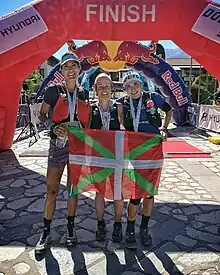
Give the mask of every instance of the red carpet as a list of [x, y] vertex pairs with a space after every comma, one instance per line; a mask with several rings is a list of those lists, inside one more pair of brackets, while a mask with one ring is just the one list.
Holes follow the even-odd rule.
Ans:
[[169, 141], [169, 140], [163, 143], [163, 149], [164, 153], [173, 158], [212, 158], [209, 153], [206, 153], [191, 145], [184, 141]]

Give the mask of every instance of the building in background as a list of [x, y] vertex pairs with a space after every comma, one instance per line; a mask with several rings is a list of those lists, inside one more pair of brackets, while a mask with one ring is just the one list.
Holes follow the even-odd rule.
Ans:
[[43, 78], [47, 77], [55, 65], [57, 65], [60, 61], [60, 60], [53, 56], [50, 57], [39, 67], [39, 71]]
[[[206, 74], [206, 70], [196, 61], [192, 59], [192, 63], [191, 60], [191, 58], [168, 58], [167, 57], [166, 62], [170, 64], [183, 80], [188, 87], [189, 87], [190, 83], [190, 72], [191, 74], [191, 84], [195, 79], [196, 77], [202, 74]], [[191, 70], [191, 66], [192, 64], [192, 68]]]
[[113, 82], [113, 96], [114, 98], [118, 98], [124, 95], [123, 84], [122, 86], [123, 77], [132, 69], [129, 69], [125, 67], [126, 68], [124, 68], [119, 71], [115, 72], [111, 72], [110, 75], [111, 73], [111, 78]]
[[[188, 88], [189, 87], [194, 81], [197, 76], [204, 74], [208, 73], [207, 72], [198, 62], [194, 60], [189, 57], [185, 57], [183, 58], [168, 58], [167, 57], [166, 62], [170, 64], [178, 74], [183, 80]], [[113, 72], [111, 73], [111, 77], [114, 83], [114, 89], [116, 94], [117, 94], [116, 98], [122, 91], [122, 80], [125, 74], [130, 70], [125, 67], [125, 68], [117, 72]]]

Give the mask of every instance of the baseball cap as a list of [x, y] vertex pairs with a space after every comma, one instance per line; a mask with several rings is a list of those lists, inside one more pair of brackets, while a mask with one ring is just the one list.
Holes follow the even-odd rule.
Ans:
[[136, 72], [130, 72], [126, 74], [123, 79], [123, 87], [124, 87], [128, 84], [133, 81], [137, 81], [141, 83], [142, 84], [143, 84], [141, 78], [140, 74], [139, 74]]
[[75, 54], [69, 53], [64, 54], [61, 58], [61, 66], [65, 64], [65, 63], [69, 61], [73, 61], [78, 63], [79, 66], [80, 63], [78, 58]]

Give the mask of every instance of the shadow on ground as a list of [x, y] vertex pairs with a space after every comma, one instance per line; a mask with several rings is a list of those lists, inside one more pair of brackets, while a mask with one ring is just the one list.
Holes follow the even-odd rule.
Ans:
[[[218, 252], [219, 235], [214, 226], [219, 223], [220, 217], [220, 205], [216, 204], [203, 204], [195, 205], [183, 203], [155, 203], [154, 209], [150, 225], [153, 238], [153, 245], [148, 248], [143, 248], [139, 242], [139, 248], [135, 251], [130, 251], [125, 248], [123, 243], [119, 246], [111, 243], [111, 239], [112, 227], [114, 219], [113, 214], [114, 212], [112, 202], [106, 202], [106, 207], [105, 216], [108, 232], [106, 243], [99, 243], [95, 241], [95, 237], [96, 223], [94, 209], [94, 198], [92, 194], [80, 195], [76, 221], [76, 226], [78, 238], [78, 245], [68, 251], [65, 247], [66, 215], [67, 211], [66, 206], [66, 196], [65, 187], [61, 185], [59, 194], [57, 200], [57, 208], [55, 218], [52, 225], [53, 242], [52, 246], [43, 257], [35, 260], [43, 262], [48, 275], [61, 275], [60, 264], [72, 264], [73, 274], [77, 274], [84, 275], [88, 274], [88, 269], [97, 265], [98, 269], [100, 263], [105, 261], [106, 273], [107, 275], [121, 274], [128, 269], [155, 275], [161, 274], [155, 264], [159, 259], [164, 269], [170, 274], [183, 274], [174, 263], [175, 255], [180, 255], [186, 252]], [[0, 154], [0, 245], [5, 247], [26, 246], [27, 251], [32, 251], [40, 236], [42, 225], [44, 198], [46, 188], [45, 183], [45, 177], [20, 165], [12, 150]], [[124, 214], [123, 221], [123, 230], [126, 226], [126, 214]], [[67, 261], [66, 256], [67, 252], [71, 257], [72, 263]], [[137, 221], [137, 225], [139, 225], [142, 217], [139, 215]], [[9, 264], [2, 262], [2, 266]], [[169, 202], [169, 192], [167, 199]], [[87, 258], [86, 254], [91, 256]]]

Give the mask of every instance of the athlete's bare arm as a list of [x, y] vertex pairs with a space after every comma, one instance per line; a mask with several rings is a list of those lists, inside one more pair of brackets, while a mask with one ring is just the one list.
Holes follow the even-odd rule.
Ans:
[[163, 127], [168, 128], [169, 124], [171, 120], [172, 114], [172, 110], [168, 110], [170, 111], [165, 112], [164, 122], [163, 123]]
[[89, 106], [89, 122], [86, 126], [85, 124], [85, 129], [89, 129], [91, 125], [92, 119], [92, 108], [93, 107]]
[[117, 105], [118, 116], [120, 124], [124, 126], [124, 118], [123, 105], [119, 103]]
[[48, 115], [50, 107], [50, 105], [44, 102], [43, 102], [41, 106], [39, 118], [40, 121], [44, 122], [48, 119]]
[[165, 115], [163, 125], [164, 128], [168, 128], [169, 124], [171, 120], [172, 114], [172, 109], [170, 105], [166, 102], [165, 101], [162, 107], [163, 108], [159, 108], [164, 112], [165, 112]]

